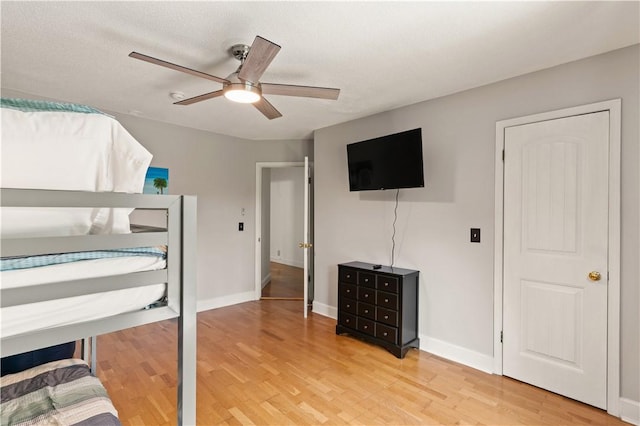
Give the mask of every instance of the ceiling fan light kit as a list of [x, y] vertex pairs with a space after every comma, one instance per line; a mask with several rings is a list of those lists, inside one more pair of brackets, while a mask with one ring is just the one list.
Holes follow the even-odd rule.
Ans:
[[231, 54], [242, 63], [237, 70], [225, 79], [135, 52], [129, 53], [130, 57], [224, 84], [222, 89], [175, 102], [174, 105], [187, 105], [221, 96], [233, 101], [241, 103], [252, 103], [267, 119], [274, 119], [282, 116], [280, 112], [263, 97], [263, 85], [267, 94], [302, 97], [307, 97], [336, 100], [339, 95], [340, 89], [309, 86], [288, 85], [284, 84], [261, 83], [260, 78], [280, 49], [280, 46], [257, 35], [252, 45], [237, 44], [230, 48]]
[[223, 83], [223, 93], [226, 98], [232, 101], [240, 103], [254, 103], [261, 99], [262, 93], [260, 86], [245, 80], [238, 78], [238, 72], [237, 71], [228, 77], [229, 83]]
[[223, 90], [224, 96], [228, 99], [235, 102], [242, 103], [255, 103], [261, 98], [261, 94], [259, 88], [247, 82], [248, 83], [233, 83], [226, 85]]

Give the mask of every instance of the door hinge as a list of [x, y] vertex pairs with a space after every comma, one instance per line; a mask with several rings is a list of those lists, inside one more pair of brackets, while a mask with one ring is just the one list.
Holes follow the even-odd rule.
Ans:
[[308, 184], [311, 184], [312, 180], [311, 181], [311, 177], [308, 177]]
[[504, 163], [505, 159], [505, 151], [503, 148], [502, 153], [502, 160]]
[[500, 342], [503, 343], [503, 331], [501, 331], [500, 334]]

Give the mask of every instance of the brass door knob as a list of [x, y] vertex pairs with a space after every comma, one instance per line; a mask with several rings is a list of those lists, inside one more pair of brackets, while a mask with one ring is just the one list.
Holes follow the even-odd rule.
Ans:
[[588, 278], [592, 281], [598, 281], [601, 279], [601, 275], [600, 273], [596, 271], [593, 271], [588, 274]]

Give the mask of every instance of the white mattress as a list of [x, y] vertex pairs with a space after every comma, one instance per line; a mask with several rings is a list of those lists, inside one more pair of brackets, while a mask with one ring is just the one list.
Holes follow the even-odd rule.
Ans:
[[[139, 310], [163, 297], [165, 290], [165, 284], [156, 284], [147, 286], [54, 300], [4, 308], [0, 309], [0, 336], [7, 337], [28, 332], [81, 322], [99, 319], [125, 312]], [[165, 260], [155, 256], [133, 256], [129, 257], [90, 260], [21, 270], [3, 271], [0, 275], [0, 285], [4, 288], [14, 288], [44, 283], [107, 276], [135, 272], [162, 269], [167, 265]]]

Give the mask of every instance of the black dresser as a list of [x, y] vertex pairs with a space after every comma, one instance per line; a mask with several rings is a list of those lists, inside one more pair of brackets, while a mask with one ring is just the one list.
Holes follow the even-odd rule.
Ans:
[[338, 323], [336, 327], [336, 334], [346, 333], [383, 347], [399, 358], [403, 358], [411, 347], [419, 348], [418, 327], [418, 294], [419, 271], [383, 266], [379, 269], [373, 269], [373, 264], [361, 262], [352, 262], [338, 265]]

